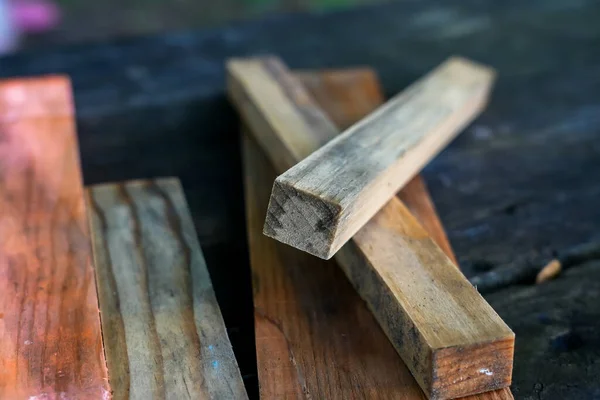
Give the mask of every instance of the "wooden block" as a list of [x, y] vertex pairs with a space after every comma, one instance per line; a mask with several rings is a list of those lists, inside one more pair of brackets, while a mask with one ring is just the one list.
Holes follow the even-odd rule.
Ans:
[[90, 215], [100, 304], [108, 367], [115, 399], [243, 399], [247, 397], [238, 367], [225, 328], [182, 189], [177, 178], [92, 186], [86, 194]]
[[64, 76], [7, 80], [0, 83], [0, 384], [0, 399], [106, 399], [110, 397], [103, 347], [91, 250], [82, 183], [70, 83]]
[[[335, 256], [350, 281], [366, 303], [428, 397], [433, 398], [452, 398], [474, 394], [509, 386], [511, 381], [514, 335], [511, 331], [421, 227], [399, 199], [394, 198]], [[256, 135], [259, 143], [279, 143], [271, 147], [261, 146], [278, 168], [285, 167], [284, 162], [335, 136], [337, 130], [314, 102], [298, 80], [276, 59], [239, 60], [229, 64], [229, 94], [242, 113], [252, 132], [261, 132]], [[285, 150], [295, 143], [303, 145], [283, 154], [275, 154], [273, 149]]]
[[[382, 90], [372, 69], [364, 68], [363, 69], [341, 70], [296, 73], [302, 83], [318, 104], [338, 127], [345, 129], [378, 107], [383, 103]], [[429, 234], [455, 264], [458, 265], [447, 236], [422, 177], [417, 175], [397, 194]]]
[[360, 121], [280, 175], [274, 183], [264, 229], [266, 235], [321, 258], [329, 259], [428, 162], [467, 124], [477, 116], [486, 103], [495, 74], [491, 69], [454, 56]]

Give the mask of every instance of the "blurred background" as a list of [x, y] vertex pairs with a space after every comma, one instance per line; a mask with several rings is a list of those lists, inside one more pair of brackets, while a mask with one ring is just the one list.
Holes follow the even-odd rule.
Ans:
[[379, 3], [393, 0], [125, 0], [103, 0], [99, 1], [79, 0], [0, 0], [0, 55], [22, 50], [49, 45], [102, 40], [190, 28], [209, 27], [232, 21], [237, 21], [275, 13], [305, 11], [326, 12], [366, 4]]

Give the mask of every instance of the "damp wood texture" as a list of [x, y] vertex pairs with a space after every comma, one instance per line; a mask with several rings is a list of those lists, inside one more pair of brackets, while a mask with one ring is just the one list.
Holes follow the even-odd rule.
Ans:
[[483, 110], [489, 96], [495, 74], [492, 69], [458, 57], [452, 57], [383, 105], [277, 177], [274, 183], [263, 233], [270, 237], [324, 259], [329, 259], [417, 173], [469, 123]]
[[[336, 260], [356, 290], [361, 296], [427, 396], [434, 399], [453, 398], [508, 387], [511, 381], [514, 334], [470, 284], [449, 258], [419, 224], [402, 202], [395, 197], [338, 252]], [[284, 171], [334, 137], [339, 131], [315, 103], [297, 78], [293, 76], [279, 60], [269, 57], [265, 58], [229, 60], [228, 92], [260, 146], [278, 171]]]
[[100, 303], [107, 361], [114, 399], [245, 399], [247, 396], [216, 299], [188, 207], [179, 181], [175, 178], [97, 185], [87, 189], [87, 202], [90, 215]]
[[58, 75], [5, 81], [0, 83], [0, 382], [0, 399], [107, 399], [110, 393], [105, 363], [88, 225], [83, 191], [70, 81]]
[[[248, 237], [254, 290], [256, 345], [261, 399], [303, 398], [305, 392], [316, 398], [358, 398], [420, 400], [426, 398], [406, 366], [397, 354], [374, 318], [334, 261], [324, 261], [265, 237], [262, 233], [265, 212], [276, 173], [267, 158], [253, 139], [244, 134], [243, 147]], [[309, 72], [297, 74], [314, 99], [338, 126], [343, 129], [380, 105], [383, 100], [375, 74], [368, 68], [320, 72]], [[450, 258], [455, 257], [422, 178], [417, 176], [398, 194], [417, 218]], [[508, 387], [494, 391], [472, 396], [468, 400], [508, 400], [513, 398]], [[337, 373], [341, 365], [347, 373]]]

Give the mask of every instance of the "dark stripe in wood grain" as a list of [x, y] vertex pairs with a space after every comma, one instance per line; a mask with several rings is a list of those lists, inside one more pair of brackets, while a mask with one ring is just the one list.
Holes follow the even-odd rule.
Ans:
[[[110, 316], [101, 314], [101, 321], [105, 331], [113, 332], [113, 338], [110, 348], [105, 348], [106, 352], [114, 351], [118, 354], [124, 355], [123, 360], [118, 366], [114, 366], [111, 370], [112, 373], [110, 377], [111, 382], [115, 382], [117, 387], [121, 388], [121, 392], [126, 399], [129, 395], [129, 390], [130, 382], [128, 378], [130, 373], [129, 366], [129, 357], [126, 344], [124, 340], [125, 334], [125, 329], [120, 306], [120, 299], [113, 270], [113, 262], [108, 260], [106, 269], [96, 269], [97, 279], [105, 283], [104, 288], [108, 295], [103, 299], [103, 286], [99, 286], [99, 300], [105, 304], [109, 301], [113, 302], [117, 312], [111, 314]], [[99, 222], [98, 225], [102, 237], [106, 237], [108, 230], [108, 225], [105, 217], [93, 196], [87, 196], [87, 203], [91, 213], [97, 217]], [[96, 253], [101, 252], [109, 254], [106, 244], [103, 240], [100, 245], [96, 242]], [[114, 337], [118, 337], [120, 339], [115, 341]], [[112, 357], [107, 354], [107, 358]], [[116, 395], [114, 399], [119, 399]], [[102, 247], [101, 251], [98, 247]]]
[[[143, 269], [143, 274], [140, 274], [140, 279], [139, 283], [141, 292], [146, 295], [145, 300], [147, 304], [152, 304], [152, 299], [149, 287], [150, 278], [149, 277], [148, 268], [143, 268], [149, 264], [143, 249], [143, 243], [141, 229], [141, 221], [136, 204], [128, 192], [124, 184], [116, 184], [117, 192], [122, 198], [123, 204], [130, 208], [131, 222], [130, 226], [134, 240], [132, 251], [137, 257]], [[154, 374], [151, 382], [153, 390], [152, 396], [159, 398], [164, 398], [166, 394], [164, 377], [165, 373], [165, 369], [159, 336], [156, 325], [156, 321], [153, 308], [151, 306], [147, 308], [149, 314], [148, 323], [148, 330], [150, 333], [151, 345], [149, 349], [151, 353], [149, 358], [156, 364], [156, 369], [159, 373]], [[111, 269], [115, 267], [111, 265]]]
[[[163, 200], [165, 207], [165, 214], [171, 231], [183, 248], [184, 262], [186, 269], [179, 270], [180, 274], [177, 279], [185, 290], [186, 302], [193, 305], [193, 287], [191, 267], [191, 249], [184, 235], [182, 225], [174, 203], [167, 193], [154, 181], [147, 182], [146, 190], [157, 195]], [[193, 308], [186, 308], [185, 310], [183, 321], [188, 322], [185, 326], [186, 330], [186, 335], [191, 345], [195, 348], [202, 349], [199, 334], [194, 326], [189, 324], [194, 320]], [[201, 384], [201, 388], [205, 395], [208, 395], [208, 386], [204, 377], [200, 376], [202, 379]]]

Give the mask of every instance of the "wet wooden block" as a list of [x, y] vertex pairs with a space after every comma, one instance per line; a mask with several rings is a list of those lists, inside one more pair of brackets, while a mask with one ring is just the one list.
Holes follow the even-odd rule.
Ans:
[[[324, 259], [329, 259], [415, 175], [469, 123], [480, 113], [487, 102], [495, 74], [491, 69], [457, 57], [452, 57], [383, 105], [283, 173], [275, 181], [263, 232], [270, 237]], [[273, 79], [258, 72], [251, 78], [255, 81]], [[265, 71], [276, 74], [276, 69], [268, 70], [270, 64], [264, 63]], [[264, 91], [263, 100], [269, 101]]]
[[0, 399], [49, 399], [68, 398], [105, 399], [110, 397], [103, 347], [91, 250], [74, 120], [70, 81], [62, 76], [7, 80], [0, 84]]
[[182, 189], [178, 180], [173, 178], [92, 186], [86, 193], [90, 215], [101, 313], [109, 375], [115, 399], [243, 399], [247, 396], [225, 327]]
[[[511, 379], [514, 335], [419, 224], [400, 200], [394, 197], [336, 256], [336, 260], [357, 291], [366, 302], [373, 314], [427, 396], [431, 398], [453, 398], [508, 387]], [[336, 135], [337, 129], [318, 107], [297, 79], [291, 75], [281, 63], [273, 59], [256, 59], [230, 63], [229, 92], [253, 134], [275, 167], [281, 172], [291, 165], [286, 164], [318, 147]], [[255, 79], [256, 74], [263, 74], [263, 79]]]

